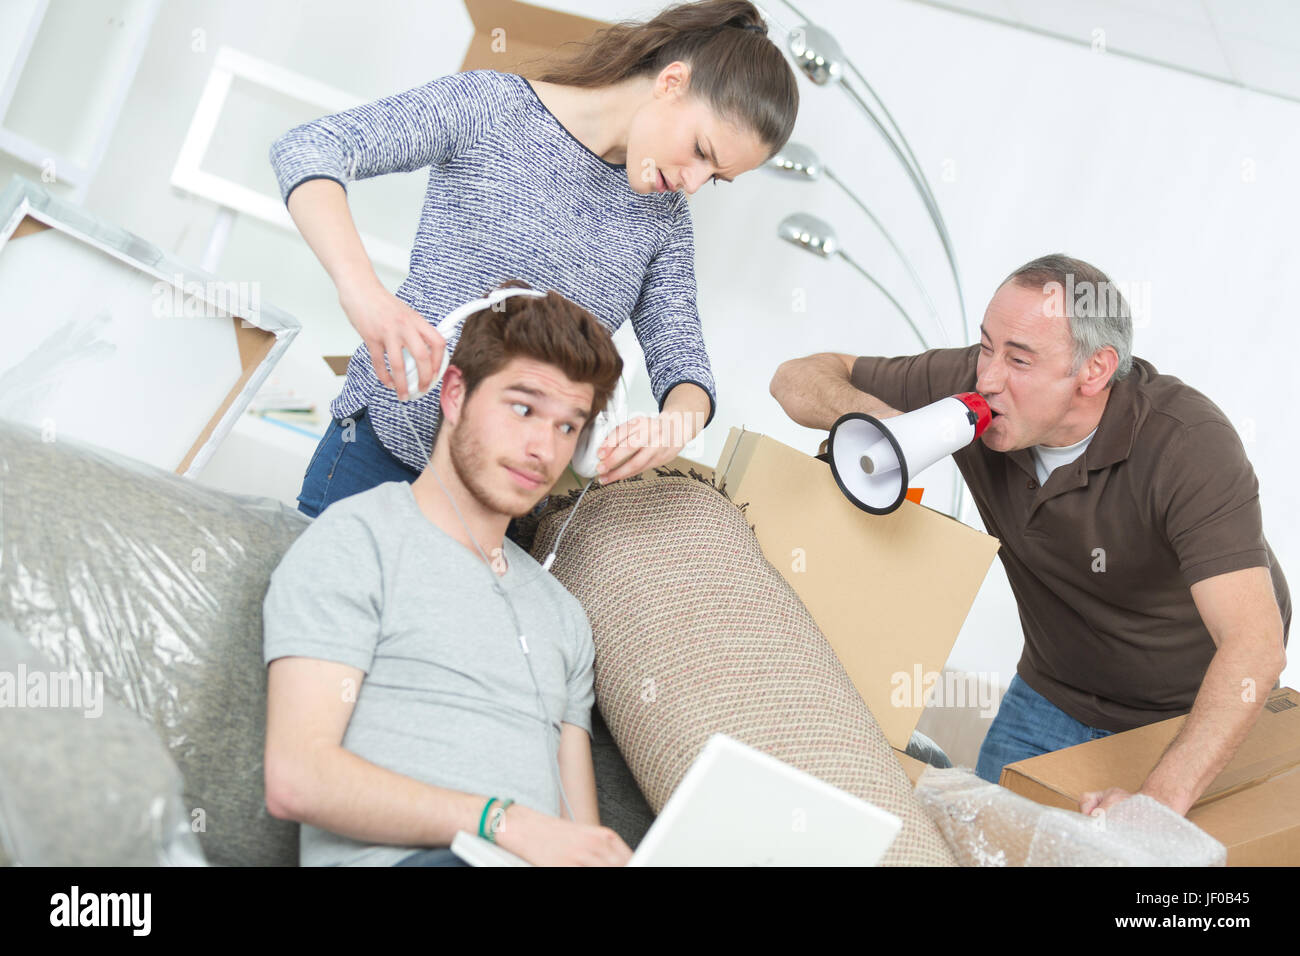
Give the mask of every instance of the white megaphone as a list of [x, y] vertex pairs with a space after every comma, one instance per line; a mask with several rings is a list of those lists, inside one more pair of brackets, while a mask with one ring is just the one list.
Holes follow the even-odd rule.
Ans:
[[848, 413], [837, 419], [830, 432], [827, 453], [833, 475], [841, 491], [860, 509], [876, 515], [888, 514], [899, 508], [906, 495], [909, 479], [942, 458], [968, 445], [981, 435], [991, 422], [992, 414], [987, 402], [974, 391], [948, 397], [911, 412], [882, 421], [863, 413]]
[[[575, 472], [583, 478], [595, 478], [600, 462], [598, 455], [599, 449], [609, 435], [624, 422], [646, 416], [636, 415], [629, 418], [625, 383], [621, 375], [616, 388], [605, 408], [586, 425], [579, 437], [571, 463]], [[495, 307], [506, 299], [518, 295], [543, 298], [548, 294], [544, 291], [530, 288], [507, 287], [494, 289], [485, 297], [472, 300], [456, 308], [438, 323], [437, 330], [446, 342], [461, 322], [484, 309]], [[404, 366], [408, 385], [408, 401], [412, 401], [425, 395], [442, 380], [450, 363], [451, 351], [444, 347], [440, 369], [426, 390], [418, 388], [419, 371], [414, 357], [403, 347]]]

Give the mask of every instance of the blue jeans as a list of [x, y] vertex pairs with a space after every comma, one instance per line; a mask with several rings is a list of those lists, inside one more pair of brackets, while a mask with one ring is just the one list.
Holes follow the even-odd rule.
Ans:
[[446, 867], [469, 866], [471, 865], [462, 860], [448, 847], [441, 847], [422, 850], [408, 856], [397, 862], [394, 866], [429, 866]]
[[345, 419], [333, 419], [307, 467], [298, 500], [300, 511], [314, 519], [331, 503], [391, 481], [413, 482], [420, 475], [391, 454], [381, 443], [373, 430], [367, 408], [363, 408]]
[[1111, 731], [1089, 726], [1074, 719], [1029, 687], [1017, 674], [1011, 682], [980, 749], [976, 770], [978, 777], [997, 784], [1004, 765], [1111, 735]]

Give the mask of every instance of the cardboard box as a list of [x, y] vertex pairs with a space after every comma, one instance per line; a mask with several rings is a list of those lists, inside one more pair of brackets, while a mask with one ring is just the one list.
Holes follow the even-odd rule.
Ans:
[[922, 773], [930, 765], [901, 751], [893, 749], [894, 756], [898, 759], [914, 789]]
[[[1228, 865], [1300, 865], [1300, 693], [1284, 687], [1271, 693], [1257, 722], [1232, 759], [1188, 812], [1186, 818], [1223, 843], [1228, 849]], [[1002, 786], [1045, 805], [1075, 810], [1083, 793], [1113, 786], [1136, 792], [1187, 719], [1185, 715], [1007, 765], [999, 778]]]
[[733, 428], [720, 457], [715, 477], [735, 503], [746, 505], [746, 515], [769, 562], [784, 575], [825, 635], [894, 749], [904, 750], [923, 710], [928, 675], [940, 673], [999, 547], [997, 539], [908, 500], [893, 514], [876, 517], [857, 508], [840, 492], [828, 464], [756, 432]]
[[50, 442], [62, 436], [84, 440], [189, 477], [200, 472], [301, 328], [296, 319], [261, 302], [256, 283], [230, 283], [169, 257], [154, 245], [53, 196], [38, 184], [16, 175], [0, 197], [0, 316], [4, 317], [5, 350], [0, 354], [0, 416], [40, 428]]
[[559, 49], [566, 43], [585, 41], [608, 23], [512, 0], [464, 0], [475, 31], [468, 46], [460, 70], [488, 69], [531, 77], [537, 74], [541, 61], [559, 52], [562, 57], [569, 51]]

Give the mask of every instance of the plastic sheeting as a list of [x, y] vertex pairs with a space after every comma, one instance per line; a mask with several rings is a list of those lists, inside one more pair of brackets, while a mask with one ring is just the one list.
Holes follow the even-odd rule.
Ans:
[[[121, 455], [64, 437], [49, 442], [39, 429], [0, 419], [0, 618], [49, 663], [42, 666], [56, 676], [96, 675], [104, 694], [148, 731], [180, 772], [185, 825], [197, 836], [207, 860], [218, 865], [292, 865], [297, 863], [297, 825], [271, 817], [265, 807], [262, 765], [266, 710], [266, 668], [262, 659], [261, 605], [272, 571], [310, 520], [278, 501], [223, 493]], [[79, 805], [93, 785], [79, 778], [81, 767], [98, 767], [90, 741], [98, 723], [103, 745], [126, 759], [153, 754], [122, 726], [109, 731], [107, 706], [102, 716], [88, 719], [74, 712], [69, 726], [47, 707], [45, 724], [69, 743], [61, 752], [45, 745], [47, 760], [38, 765], [36, 753], [15, 753], [11, 767], [31, 768], [6, 782], [37, 792], [36, 766], [62, 776], [65, 807]], [[174, 780], [153, 763], [141, 766], [158, 785], [154, 795], [170, 801]], [[91, 803], [82, 820], [84, 831], [104, 840], [105, 818]], [[157, 825], [165, 832], [173, 822], [165, 806]], [[114, 787], [132, 784], [109, 770], [107, 778]], [[31, 737], [13, 743], [14, 750], [31, 750]]]
[[968, 769], [927, 769], [919, 780], [914, 793], [936, 823], [962, 866], [1225, 866], [1226, 847], [1186, 819], [1158, 801], [1138, 794], [1117, 804], [1099, 816], [1089, 817], [1077, 812], [1043, 806], [998, 785], [988, 783]]
[[7, 625], [0, 621], [0, 853], [5, 862], [29, 866], [203, 865], [205, 860], [182, 796], [183, 778], [151, 725], [104, 694], [101, 676], [56, 667]]

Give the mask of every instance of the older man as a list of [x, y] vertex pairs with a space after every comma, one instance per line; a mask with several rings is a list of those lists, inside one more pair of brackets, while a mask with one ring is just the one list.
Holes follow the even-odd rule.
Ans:
[[[772, 380], [770, 391], [795, 422], [828, 430], [839, 416], [852, 410], [888, 418], [956, 393], [976, 390], [988, 400], [995, 417], [980, 439], [953, 455], [989, 532], [1002, 540], [1000, 554], [1019, 609], [1025, 645], [1014, 677], [980, 751], [977, 773], [993, 782], [1007, 763], [1190, 712], [1190, 716], [1140, 790], [1184, 814], [1226, 764], [1250, 730], [1284, 665], [1291, 610], [1287, 583], [1263, 533], [1257, 481], [1240, 440], [1222, 411], [1198, 391], [1131, 354], [1132, 322], [1125, 299], [1101, 271], [1082, 261], [1053, 254], [1021, 266], [999, 286], [985, 313], [979, 345], [887, 359], [825, 352], [783, 363]], [[1114, 788], [1084, 795], [1081, 812], [1104, 809], [1130, 794]]]

